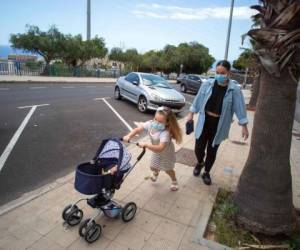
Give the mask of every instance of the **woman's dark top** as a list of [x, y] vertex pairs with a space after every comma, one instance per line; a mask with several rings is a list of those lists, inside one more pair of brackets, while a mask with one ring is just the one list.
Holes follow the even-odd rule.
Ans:
[[208, 111], [214, 113], [218, 115], [221, 115], [223, 102], [223, 99], [226, 93], [228, 85], [224, 86], [219, 85], [216, 80], [215, 82], [212, 91], [211, 97], [209, 99], [205, 107], [205, 111]]

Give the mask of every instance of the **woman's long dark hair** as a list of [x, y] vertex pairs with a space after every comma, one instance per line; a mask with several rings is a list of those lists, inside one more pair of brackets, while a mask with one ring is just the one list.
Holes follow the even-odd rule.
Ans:
[[228, 70], [226, 71], [230, 71], [231, 67], [231, 65], [229, 61], [225, 60], [222, 60], [218, 62], [216, 66], [217, 67], [218, 66], [222, 66]]

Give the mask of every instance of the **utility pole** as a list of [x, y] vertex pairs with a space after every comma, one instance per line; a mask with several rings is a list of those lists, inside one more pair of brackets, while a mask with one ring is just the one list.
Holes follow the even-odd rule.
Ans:
[[90, 40], [91, 38], [91, 0], [87, 0], [87, 40]]
[[228, 58], [228, 54], [230, 39], [231, 28], [232, 22], [233, 11], [234, 5], [234, 0], [231, 0], [231, 6], [229, 20], [227, 35], [226, 44], [225, 53], [224, 60], [227, 60]]

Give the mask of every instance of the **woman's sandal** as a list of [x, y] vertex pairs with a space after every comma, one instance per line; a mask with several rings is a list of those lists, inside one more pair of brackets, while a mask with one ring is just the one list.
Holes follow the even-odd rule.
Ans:
[[170, 186], [171, 191], [177, 191], [179, 189], [178, 184], [178, 182], [176, 181], [172, 181], [171, 188]]
[[159, 173], [155, 173], [153, 172], [152, 176], [150, 178], [152, 182], [156, 182], [158, 177]]

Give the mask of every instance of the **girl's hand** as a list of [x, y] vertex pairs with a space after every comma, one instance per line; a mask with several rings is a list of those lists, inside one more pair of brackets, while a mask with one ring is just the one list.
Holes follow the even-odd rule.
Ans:
[[243, 125], [245, 126], [242, 126], [242, 138], [244, 138], [244, 140], [247, 140], [249, 136], [249, 134], [248, 130], [247, 125]]
[[147, 148], [148, 143], [144, 142], [138, 142], [138, 146], [141, 148]]
[[110, 169], [110, 174], [113, 175], [117, 172], [117, 166], [115, 166]]
[[123, 141], [128, 142], [130, 141], [130, 137], [127, 135], [123, 137]]

